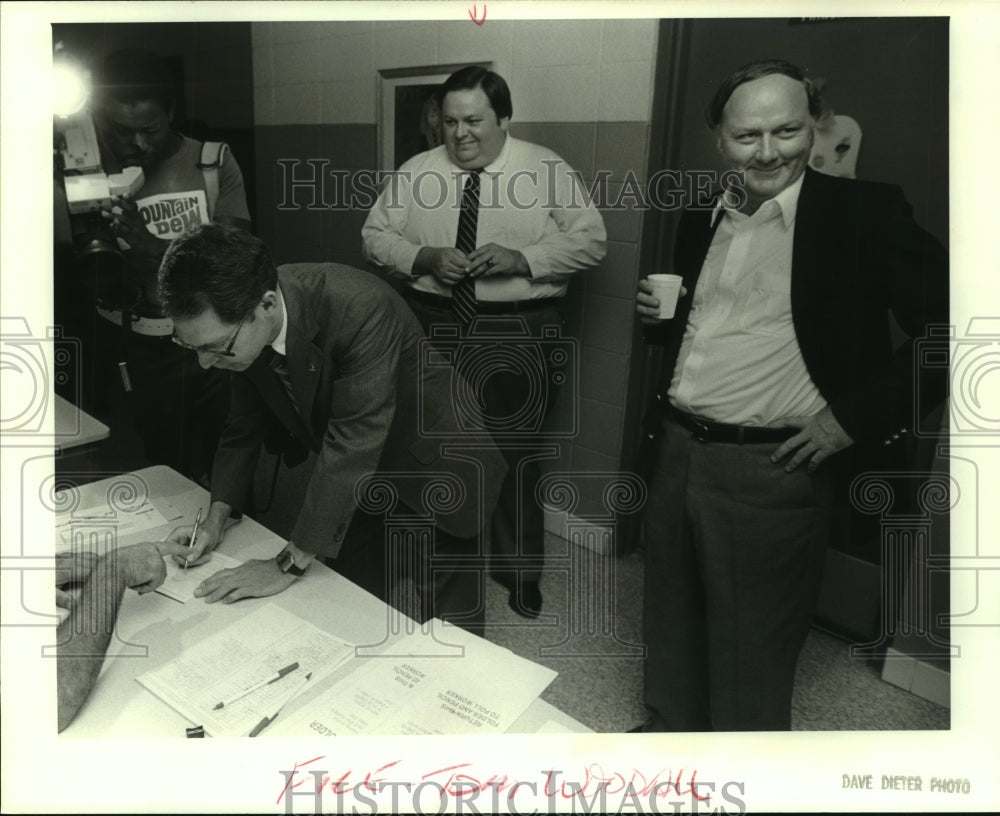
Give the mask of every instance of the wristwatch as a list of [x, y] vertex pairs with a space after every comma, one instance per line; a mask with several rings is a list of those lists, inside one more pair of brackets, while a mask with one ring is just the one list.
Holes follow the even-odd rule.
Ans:
[[279, 568], [283, 573], [290, 574], [297, 577], [303, 575], [306, 571], [308, 567], [299, 567], [296, 565], [292, 554], [287, 545], [276, 557], [277, 564]]

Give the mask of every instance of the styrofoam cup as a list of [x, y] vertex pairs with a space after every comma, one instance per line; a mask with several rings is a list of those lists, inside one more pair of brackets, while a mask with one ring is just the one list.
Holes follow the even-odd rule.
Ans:
[[667, 274], [651, 274], [646, 277], [653, 289], [653, 294], [659, 301], [658, 319], [669, 319], [674, 316], [678, 297], [682, 282], [682, 276]]

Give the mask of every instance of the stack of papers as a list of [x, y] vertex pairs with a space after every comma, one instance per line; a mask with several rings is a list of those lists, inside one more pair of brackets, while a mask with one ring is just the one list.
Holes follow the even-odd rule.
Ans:
[[[197, 644], [172, 661], [137, 678], [138, 682], [211, 736], [246, 736], [266, 718], [272, 718], [288, 701], [289, 692], [301, 686], [307, 674], [312, 674], [299, 693], [308, 693], [318, 680], [328, 675], [353, 655], [354, 646], [327, 633], [273, 604], [268, 604]], [[294, 664], [298, 666], [276, 680], [234, 700], [244, 691], [278, 674]]]
[[[441, 639], [464, 646], [464, 654], [456, 655], [454, 648], [442, 648], [429, 633], [418, 632], [390, 645], [391, 656], [355, 657], [358, 668], [271, 731], [272, 735], [291, 736], [474, 734], [503, 734], [553, 680], [558, 673], [520, 657], [495, 644], [434, 621]], [[495, 678], [495, 682], [484, 682], [484, 678]]]
[[[137, 678], [141, 684], [211, 736], [244, 736], [258, 733], [264, 719], [268, 736], [504, 734], [558, 674], [505, 649], [438, 620], [414, 633], [390, 642], [376, 654], [358, 653], [353, 644], [343, 641], [273, 604], [268, 604], [193, 646], [176, 659]], [[318, 682], [343, 665], [346, 674], [317, 695]], [[276, 714], [294, 697], [307, 699], [272, 724]]]

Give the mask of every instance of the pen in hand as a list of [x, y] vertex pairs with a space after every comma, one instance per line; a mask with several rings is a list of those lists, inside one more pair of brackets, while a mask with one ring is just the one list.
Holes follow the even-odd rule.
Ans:
[[265, 728], [277, 718], [281, 711], [304, 687], [309, 681], [311, 677], [311, 671], [298, 683], [294, 689], [289, 692], [276, 708], [275, 713], [269, 717], [263, 717], [250, 732], [248, 737], [256, 737]]
[[[194, 548], [202, 515], [202, 509], [199, 507], [196, 517], [191, 537], [190, 536], [188, 547], [189, 551]], [[187, 569], [190, 556], [184, 560], [184, 571], [188, 570]]]

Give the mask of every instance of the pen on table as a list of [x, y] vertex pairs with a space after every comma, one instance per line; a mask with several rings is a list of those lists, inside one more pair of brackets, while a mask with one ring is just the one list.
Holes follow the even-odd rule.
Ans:
[[293, 663], [279, 670], [273, 675], [244, 689], [226, 700], [221, 701], [214, 706], [212, 710], [218, 710], [267, 685], [275, 682], [299, 668], [298, 661]]
[[[189, 551], [192, 550], [195, 545], [196, 538], [198, 531], [202, 514], [202, 509], [199, 507], [194, 524], [193, 530], [190, 538], [188, 547]], [[188, 558], [185, 558], [184, 569], [186, 571], [188, 564]]]
[[275, 720], [282, 710], [302, 689], [309, 681], [311, 677], [311, 671], [296, 685], [280, 703], [276, 708], [275, 713], [269, 717], [265, 717], [249, 732], [249, 737], [256, 737], [266, 727]]

